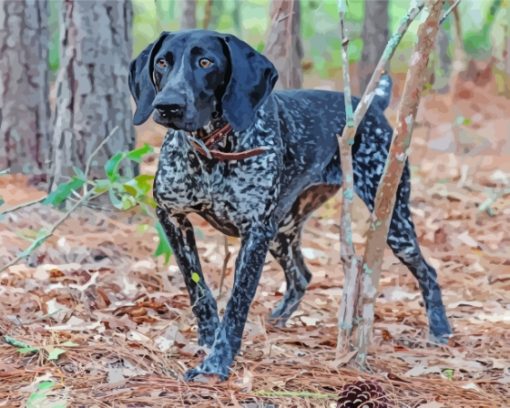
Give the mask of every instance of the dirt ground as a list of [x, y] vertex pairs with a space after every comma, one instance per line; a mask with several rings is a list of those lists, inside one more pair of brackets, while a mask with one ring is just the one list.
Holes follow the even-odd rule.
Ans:
[[[122, 213], [83, 208], [73, 214], [58, 231], [25, 262], [0, 273], [0, 407], [150, 407], [276, 407], [334, 407], [343, 385], [361, 379], [372, 379], [382, 386], [392, 406], [432, 408], [449, 407], [509, 407], [510, 399], [510, 100], [495, 93], [493, 82], [476, 87], [470, 82], [460, 82], [452, 93], [441, 95], [428, 94], [423, 101], [414, 135], [411, 160], [413, 175], [412, 207], [418, 234], [428, 260], [437, 268], [446, 306], [455, 333], [446, 347], [427, 345], [427, 323], [416, 281], [388, 250], [384, 259], [381, 292], [376, 309], [375, 339], [368, 358], [370, 372], [335, 366], [336, 318], [343, 282], [339, 256], [339, 200], [333, 199], [308, 222], [304, 236], [304, 252], [314, 278], [301, 306], [286, 329], [275, 329], [266, 322], [267, 314], [282, 295], [284, 278], [278, 266], [269, 256], [245, 332], [242, 350], [229, 381], [218, 384], [188, 384], [182, 381], [183, 372], [198, 363], [204, 354], [196, 342], [196, 329], [182, 278], [172, 259], [169, 267], [151, 257], [157, 239], [147, 219], [135, 213]], [[59, 211], [38, 205], [5, 215], [0, 221], [0, 264], [6, 263], [24, 248], [42, 226], [48, 227], [60, 217]], [[223, 237], [198, 217], [194, 217], [203, 269], [216, 296], [224, 258]], [[28, 185], [24, 176], [1, 176], [0, 193], [8, 207], [40, 197], [43, 193]], [[355, 202], [355, 243], [359, 252], [364, 246], [367, 212], [360, 201]], [[149, 124], [139, 132], [140, 140], [160, 147], [162, 131]], [[234, 255], [228, 264], [225, 288], [219, 299], [220, 310], [225, 308], [233, 272]], [[145, 172], [154, 172], [156, 160], [143, 164]], [[239, 241], [229, 238], [229, 247], [235, 256]], [[392, 121], [396, 112], [390, 109], [388, 115]], [[320, 87], [332, 87], [333, 83], [323, 82]]]

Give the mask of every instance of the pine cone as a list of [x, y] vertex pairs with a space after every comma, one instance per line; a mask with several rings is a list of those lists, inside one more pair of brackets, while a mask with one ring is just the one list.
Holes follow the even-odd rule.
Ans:
[[345, 385], [341, 391], [337, 405], [337, 408], [389, 408], [389, 403], [384, 391], [379, 384], [373, 381], [357, 381], [357, 382]]

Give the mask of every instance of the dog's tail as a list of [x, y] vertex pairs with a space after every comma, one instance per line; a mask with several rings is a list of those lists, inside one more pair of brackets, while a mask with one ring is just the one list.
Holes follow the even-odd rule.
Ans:
[[377, 88], [376, 86], [375, 93], [374, 98], [372, 103], [376, 105], [383, 111], [388, 107], [391, 99], [392, 91], [392, 80], [390, 76], [386, 73], [381, 76]]

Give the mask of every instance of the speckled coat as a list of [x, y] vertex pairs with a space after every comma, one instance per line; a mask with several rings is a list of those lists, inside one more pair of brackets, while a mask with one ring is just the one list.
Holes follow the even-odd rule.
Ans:
[[[222, 161], [206, 158], [193, 149], [188, 132], [169, 129], [162, 147], [154, 187], [154, 195], [158, 205], [157, 214], [167, 234], [178, 265], [184, 277], [198, 325], [199, 343], [210, 348], [209, 354], [199, 366], [188, 371], [185, 378], [193, 379], [201, 375], [217, 375], [225, 379], [239, 349], [250, 305], [255, 295], [266, 256], [269, 251], [283, 268], [287, 285], [286, 293], [271, 313], [271, 322], [282, 326], [296, 309], [311, 278], [311, 274], [304, 261], [300, 246], [302, 227], [308, 216], [339, 190], [342, 181], [337, 138], [345, 125], [344, 100], [342, 93], [314, 90], [294, 90], [269, 93], [255, 109], [248, 126], [231, 132], [217, 148], [226, 152], [239, 152], [258, 147], [267, 148], [264, 153], [244, 160]], [[442, 341], [450, 332], [435, 271], [424, 259], [419, 248], [409, 209], [410, 183], [407, 165], [397, 193], [397, 199], [387, 242], [395, 254], [410, 270], [419, 282], [428, 315], [431, 336]], [[391, 95], [391, 80], [384, 76], [372, 105], [358, 130], [353, 148], [354, 183], [356, 192], [371, 211], [391, 140], [392, 130], [383, 114]], [[222, 321], [218, 315], [216, 302], [205, 281], [198, 254], [192, 227], [186, 215], [194, 212], [202, 216], [223, 233], [241, 237], [241, 248], [235, 264], [234, 285]], [[233, 106], [227, 116], [218, 120], [218, 126], [234, 117]], [[137, 83], [132, 83], [132, 91], [135, 98], [142, 99], [136, 92]], [[246, 59], [258, 55], [250, 46]], [[147, 55], [137, 58], [145, 63]], [[139, 75], [133, 64], [133, 76]], [[230, 63], [237, 64], [242, 56]], [[205, 36], [212, 32], [200, 32]]]

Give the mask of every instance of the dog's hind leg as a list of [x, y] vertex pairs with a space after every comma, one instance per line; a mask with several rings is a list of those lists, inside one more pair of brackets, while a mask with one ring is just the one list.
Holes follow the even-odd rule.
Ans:
[[283, 327], [290, 316], [297, 308], [306, 290], [306, 288], [311, 279], [311, 274], [304, 262], [303, 256], [300, 247], [300, 238], [302, 227], [302, 223], [292, 225], [287, 229], [278, 233], [270, 247], [270, 252], [284, 270], [287, 288], [283, 298], [280, 300], [271, 314], [270, 319], [274, 325]]
[[339, 184], [320, 184], [311, 187], [304, 191], [298, 198], [284, 221], [280, 224], [278, 232], [270, 247], [270, 252], [284, 270], [287, 286], [286, 291], [282, 300], [277, 304], [270, 317], [273, 324], [283, 327], [288, 319], [297, 308], [311, 279], [311, 274], [305, 263], [301, 249], [301, 232], [304, 224], [309, 215], [335, 194], [339, 188]]
[[[410, 191], [410, 176], [409, 169], [406, 165], [397, 193], [397, 197], [388, 234], [387, 242], [394, 253], [403, 264], [407, 266], [418, 282], [424, 301], [428, 318], [431, 339], [437, 342], [446, 342], [451, 331], [444, 307], [435, 269], [426, 262], [421, 252], [417, 238], [409, 207]], [[367, 183], [366, 178], [356, 177], [355, 171], [356, 192], [372, 212], [373, 212], [376, 189], [375, 183]], [[374, 181], [380, 177], [373, 174], [370, 180]]]
[[407, 174], [405, 174], [397, 192], [397, 197], [388, 235], [387, 241], [392, 250], [402, 263], [406, 265], [418, 281], [427, 312], [431, 339], [435, 342], [446, 343], [451, 332], [451, 329], [446, 314], [442, 299], [441, 290], [437, 280], [437, 274], [434, 268], [426, 262], [421, 252], [416, 235], [409, 208], [409, 197], [410, 193], [409, 178]]

